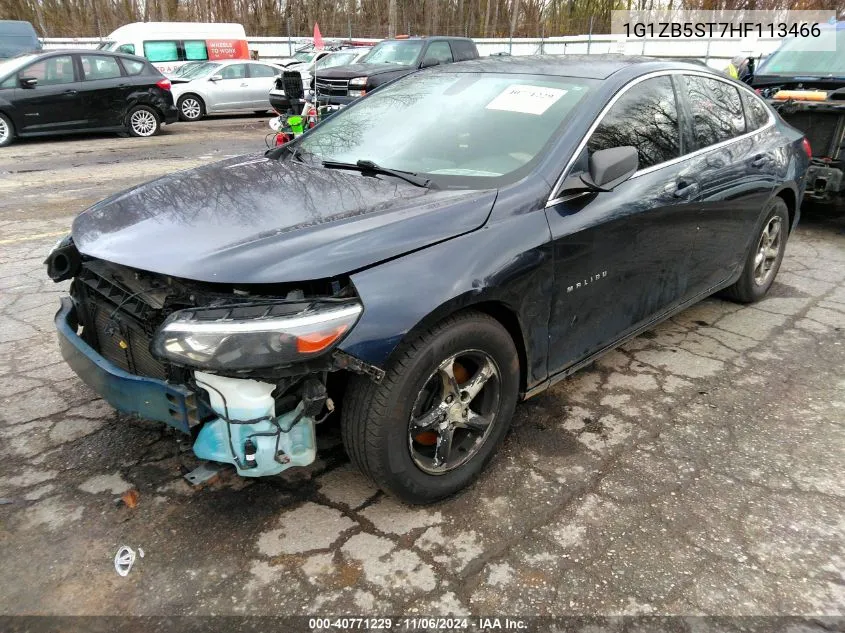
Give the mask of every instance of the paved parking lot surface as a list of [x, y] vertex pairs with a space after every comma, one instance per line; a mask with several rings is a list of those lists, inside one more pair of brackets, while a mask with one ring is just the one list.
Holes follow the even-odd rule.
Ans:
[[[845, 614], [845, 220], [816, 215], [806, 220], [789, 242], [783, 267], [769, 299], [748, 308], [711, 298], [640, 337], [517, 410], [514, 426], [500, 453], [475, 486], [449, 501], [425, 508], [406, 508], [378, 492], [348, 465], [335, 422], [319, 428], [321, 451], [313, 467], [254, 482], [227, 474], [216, 484], [195, 491], [181, 476], [196, 464], [188, 444], [158, 425], [116, 415], [61, 362], [51, 321], [65, 286], [46, 279], [41, 261], [75, 214], [97, 199], [157, 175], [263, 147], [267, 118], [223, 119], [173, 127], [154, 140], [101, 136], [19, 144], [0, 151], [0, 574], [0, 613], [57, 614], [603, 614]], [[145, 550], [126, 578], [116, 575], [112, 557], [121, 544]], [[140, 493], [135, 509], [114, 502], [130, 488]]]

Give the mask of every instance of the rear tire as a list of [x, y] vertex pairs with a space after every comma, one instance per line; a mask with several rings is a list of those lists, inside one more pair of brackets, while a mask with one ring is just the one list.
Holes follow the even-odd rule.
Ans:
[[15, 134], [14, 127], [10, 119], [4, 114], [0, 113], [0, 147], [8, 146], [15, 140]]
[[753, 303], [764, 298], [775, 279], [783, 258], [789, 230], [789, 214], [787, 205], [782, 198], [777, 197], [769, 203], [763, 222], [757, 231], [740, 277], [737, 282], [725, 290], [724, 294], [727, 298], [740, 303]]
[[150, 107], [141, 105], [133, 108], [127, 116], [127, 122], [129, 134], [136, 137], [150, 137], [158, 134], [161, 128], [161, 122], [158, 113]]
[[205, 116], [206, 110], [204, 102], [198, 95], [189, 93], [180, 97], [177, 102], [177, 106], [180, 120], [188, 122], [197, 121], [201, 120]]
[[513, 341], [505, 328], [494, 319], [479, 312], [466, 312], [446, 319], [405, 344], [390, 364], [382, 381], [377, 384], [367, 377], [351, 375], [344, 398], [341, 423], [344, 445], [353, 463], [381, 489], [407, 503], [424, 504], [440, 500], [468, 486], [489, 462], [508, 430], [517, 400], [519, 384], [519, 358]]

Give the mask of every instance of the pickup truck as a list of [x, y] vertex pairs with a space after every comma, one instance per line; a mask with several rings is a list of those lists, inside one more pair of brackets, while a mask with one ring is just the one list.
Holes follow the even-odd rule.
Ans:
[[386, 39], [377, 44], [361, 62], [352, 65], [330, 68], [323, 72], [318, 72], [312, 87], [320, 103], [328, 103], [332, 105], [345, 105], [381, 85], [424, 68], [455, 62], [477, 59], [479, 55], [474, 42], [468, 38], [436, 36]]

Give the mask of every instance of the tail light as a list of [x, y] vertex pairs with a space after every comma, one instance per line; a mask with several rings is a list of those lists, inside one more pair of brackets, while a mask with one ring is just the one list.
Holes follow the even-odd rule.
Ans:
[[171, 82], [168, 78], [164, 78], [156, 82], [156, 84], [159, 88], [170, 91], [171, 89]]
[[806, 137], [804, 138], [803, 138], [801, 143], [804, 150], [809, 158], [812, 158], [813, 154], [812, 153], [812, 149], [810, 143]]

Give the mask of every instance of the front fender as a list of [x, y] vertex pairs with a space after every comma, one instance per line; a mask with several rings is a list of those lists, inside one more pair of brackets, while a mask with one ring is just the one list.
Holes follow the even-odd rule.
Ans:
[[508, 217], [497, 222], [493, 220], [477, 231], [463, 235], [355, 274], [351, 278], [364, 306], [364, 313], [350, 334], [340, 345], [340, 349], [372, 365], [385, 369], [398, 344], [416, 328], [431, 324], [458, 310], [483, 302], [494, 301], [505, 306], [514, 313], [520, 324], [526, 356], [526, 381], [528, 388], [545, 379], [547, 374], [548, 326], [553, 274], [549, 227], [542, 210]]

